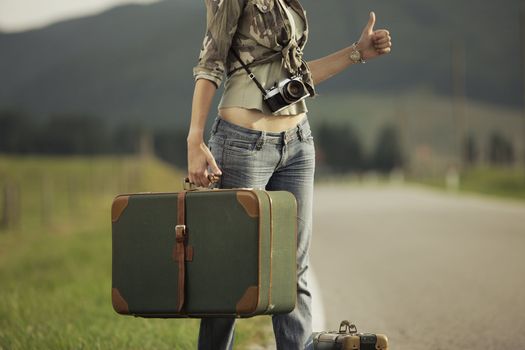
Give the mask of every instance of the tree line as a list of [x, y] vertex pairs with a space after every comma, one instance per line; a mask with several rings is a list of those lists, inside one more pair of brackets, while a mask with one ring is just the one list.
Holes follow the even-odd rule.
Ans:
[[[151, 129], [139, 124], [122, 124], [110, 126], [103, 119], [84, 114], [63, 114], [51, 116], [42, 122], [35, 121], [29, 116], [19, 112], [0, 110], [0, 153], [16, 154], [85, 155], [118, 154], [138, 154], [145, 146], [161, 158], [178, 167], [183, 168], [187, 167], [186, 137], [188, 131], [172, 128]], [[361, 172], [370, 170], [386, 173], [403, 167], [406, 162], [402, 147], [398, 129], [393, 125], [387, 125], [380, 129], [371, 152], [365, 152], [362, 141], [354, 128], [348, 124], [336, 125], [324, 122], [317, 127], [314, 134], [318, 163], [331, 173]], [[499, 133], [492, 132], [487, 147], [488, 162], [494, 165], [512, 165], [516, 158], [512, 143]], [[472, 134], [465, 139], [463, 147], [463, 161], [468, 164], [475, 164], [480, 159], [480, 145]]]
[[[493, 131], [489, 137], [488, 144], [486, 145], [485, 156], [490, 164], [498, 166], [512, 166], [518, 159], [514, 148], [514, 144], [498, 131]], [[463, 159], [466, 165], [474, 165], [482, 160], [483, 147], [473, 134], [469, 134], [465, 139], [463, 145]]]
[[168, 129], [154, 130], [137, 123], [109, 126], [103, 119], [84, 114], [63, 114], [51, 116], [44, 122], [35, 121], [29, 116], [19, 112], [11, 111], [0, 111], [0, 153], [26, 154], [69, 155], [134, 154], [139, 153], [144, 145], [144, 141], [151, 142], [151, 148], [158, 156], [178, 166], [186, 165], [185, 157], [186, 137], [186, 131]]
[[340, 173], [353, 172], [360, 172], [371, 170], [387, 173], [395, 169], [401, 168], [404, 164], [404, 160], [398, 131], [394, 126], [388, 125], [381, 129], [376, 140], [375, 146], [371, 154], [367, 155], [362, 145], [362, 141], [353, 127], [347, 124], [341, 125], [334, 125], [323, 122], [316, 131], [316, 143], [319, 149], [321, 159], [326, 165], [330, 172]]

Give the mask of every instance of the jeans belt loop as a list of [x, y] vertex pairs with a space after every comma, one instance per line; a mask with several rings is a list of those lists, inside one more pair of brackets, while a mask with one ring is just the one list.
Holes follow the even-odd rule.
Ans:
[[261, 133], [258, 139], [257, 140], [256, 145], [256, 149], [259, 150], [261, 149], [264, 143], [265, 138], [266, 134], [266, 132], [265, 131], [261, 131]]
[[282, 136], [283, 143], [285, 146], [288, 142], [288, 133], [285, 131], [284, 130], [281, 134]]
[[298, 125], [297, 128], [298, 129], [297, 132], [299, 138], [301, 142], [305, 140], [304, 131], [302, 125]]

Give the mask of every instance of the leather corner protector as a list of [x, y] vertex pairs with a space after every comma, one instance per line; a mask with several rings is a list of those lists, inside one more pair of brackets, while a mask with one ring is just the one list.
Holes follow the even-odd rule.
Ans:
[[236, 311], [238, 315], [249, 314], [255, 312], [257, 307], [259, 298], [258, 295], [258, 286], [249, 286], [246, 290], [241, 298], [236, 305]]
[[259, 202], [256, 194], [250, 191], [237, 191], [236, 195], [238, 202], [242, 205], [246, 212], [250, 217], [255, 218], [259, 216]]
[[115, 311], [120, 314], [129, 314], [129, 308], [128, 304], [122, 296], [117, 288], [112, 288], [112, 304]]
[[112, 221], [113, 223], [117, 222], [121, 215], [124, 211], [128, 204], [129, 200], [129, 196], [119, 196], [114, 199], [112, 206], [111, 214], [112, 216]]
[[382, 334], [376, 334], [377, 340], [376, 345], [376, 349], [385, 350], [389, 349], [388, 348], [388, 339], [386, 335]]
[[347, 336], [343, 337], [342, 345], [344, 348], [351, 349], [359, 349], [360, 347], [360, 338], [359, 336], [354, 334], [355, 335]]

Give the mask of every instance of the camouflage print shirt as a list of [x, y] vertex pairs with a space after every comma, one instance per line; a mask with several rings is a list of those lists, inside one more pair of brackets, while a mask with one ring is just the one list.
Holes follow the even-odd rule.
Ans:
[[228, 75], [243, 67], [230, 51], [230, 47], [238, 53], [245, 64], [252, 66], [281, 58], [283, 67], [291, 74], [301, 74], [305, 83], [310, 84], [310, 95], [315, 96], [315, 92], [310, 69], [301, 55], [308, 38], [308, 25], [306, 17], [306, 12], [298, 0], [283, 0], [295, 10], [302, 18], [305, 24], [303, 34], [298, 41], [291, 40], [291, 26], [287, 17], [278, 0], [205, 0], [207, 12], [206, 31], [197, 64], [193, 69], [193, 75], [195, 80], [203, 78], [213, 81], [218, 89], [226, 73]]

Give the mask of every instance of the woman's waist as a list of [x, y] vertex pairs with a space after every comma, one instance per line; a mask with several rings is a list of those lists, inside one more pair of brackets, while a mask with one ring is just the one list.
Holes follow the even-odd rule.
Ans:
[[302, 119], [306, 117], [306, 113], [302, 112], [298, 114], [290, 115], [278, 115], [266, 114], [256, 109], [251, 109], [240, 107], [226, 107], [222, 108], [219, 108], [219, 116], [223, 119], [229, 122], [246, 128], [263, 131], [274, 132], [281, 132], [287, 130], [296, 126]]

